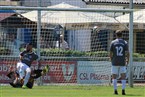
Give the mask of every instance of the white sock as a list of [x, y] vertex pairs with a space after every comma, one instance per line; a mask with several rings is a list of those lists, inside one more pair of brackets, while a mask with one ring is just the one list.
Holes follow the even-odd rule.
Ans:
[[24, 71], [21, 69], [20, 68], [19, 73], [20, 79], [23, 79], [24, 75]]
[[126, 80], [121, 80], [122, 84], [122, 90], [125, 90], [126, 84]]
[[117, 79], [113, 79], [112, 82], [113, 80], [113, 84], [114, 90], [117, 90]]
[[24, 85], [26, 85], [27, 84], [30, 77], [31, 71], [32, 70], [28, 69], [26, 71], [26, 75], [24, 81]]

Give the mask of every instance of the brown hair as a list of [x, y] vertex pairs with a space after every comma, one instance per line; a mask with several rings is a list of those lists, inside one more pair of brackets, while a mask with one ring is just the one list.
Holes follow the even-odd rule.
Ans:
[[120, 30], [116, 30], [116, 32], [115, 32], [117, 37], [122, 37], [122, 31]]

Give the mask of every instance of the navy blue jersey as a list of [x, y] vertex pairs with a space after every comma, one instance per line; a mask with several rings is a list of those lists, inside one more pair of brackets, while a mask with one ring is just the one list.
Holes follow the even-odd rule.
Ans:
[[126, 61], [125, 60], [126, 57], [125, 52], [128, 51], [128, 45], [126, 41], [122, 39], [116, 39], [111, 42], [110, 51], [111, 52], [113, 53], [113, 56], [111, 60], [112, 61], [112, 65], [115, 66], [125, 66]]
[[38, 59], [38, 55], [36, 53], [32, 52], [31, 53], [26, 51], [24, 51], [19, 54], [24, 57], [22, 58], [21, 62], [24, 63], [30, 67], [33, 61]]

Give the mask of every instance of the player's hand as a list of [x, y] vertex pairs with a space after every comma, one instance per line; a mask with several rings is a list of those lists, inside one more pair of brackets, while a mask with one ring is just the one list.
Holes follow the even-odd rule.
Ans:
[[24, 84], [24, 79], [20, 79], [20, 83], [23, 84]]
[[23, 56], [20, 56], [20, 60], [24, 59], [23, 58]]
[[112, 58], [109, 58], [109, 61], [112, 61]]

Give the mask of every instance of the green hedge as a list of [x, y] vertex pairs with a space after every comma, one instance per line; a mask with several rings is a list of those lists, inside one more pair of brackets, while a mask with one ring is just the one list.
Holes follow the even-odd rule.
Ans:
[[[78, 51], [72, 50], [67, 50], [53, 49], [41, 49], [40, 53], [41, 53], [42, 56], [74, 56], [79, 57], [84, 56], [88, 57], [86, 56], [97, 57], [108, 57], [109, 56], [109, 52], [107, 51], [103, 51], [89, 52]], [[145, 54], [133, 53], [133, 57], [138, 58], [145, 58]]]
[[108, 52], [107, 51], [103, 51], [91, 52], [84, 52], [80, 51], [68, 50], [52, 49], [41, 49], [41, 55], [44, 56], [66, 56], [81, 57], [90, 57], [88, 56], [93, 57], [108, 57]]
[[[109, 52], [105, 51], [88, 52], [77, 51], [73, 50], [67, 50], [53, 49], [41, 49], [40, 52], [41, 56], [45, 56], [56, 57], [107, 57], [109, 56]], [[134, 60], [137, 61], [144, 61], [145, 59], [145, 54], [134, 53], [133, 56]], [[0, 47], [0, 55], [9, 55], [11, 54], [11, 50], [7, 49], [3, 47]], [[23, 48], [19, 49], [22, 51], [25, 49]], [[36, 51], [36, 49], [33, 50]]]
[[8, 49], [4, 47], [0, 47], [0, 55], [10, 55], [11, 54], [11, 50]]

